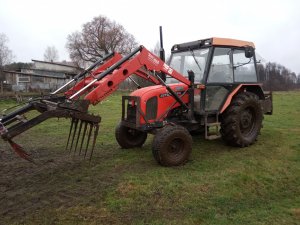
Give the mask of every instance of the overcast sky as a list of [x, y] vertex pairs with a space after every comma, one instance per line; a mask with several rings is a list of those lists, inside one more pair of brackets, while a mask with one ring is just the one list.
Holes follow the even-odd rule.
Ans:
[[9, 39], [8, 45], [15, 56], [14, 61], [30, 62], [32, 58], [43, 60], [43, 55], [47, 46], [54, 46], [58, 49], [60, 60], [69, 60], [68, 53], [65, 48], [67, 36], [73, 32], [81, 30], [83, 24], [90, 21], [96, 16], [103, 15], [121, 24], [130, 33], [134, 35], [138, 43], [152, 50], [159, 39], [159, 26], [163, 25], [165, 50], [168, 54], [172, 45], [176, 43], [186, 42], [211, 37], [222, 37], [240, 39], [254, 42], [258, 53], [266, 60], [280, 63], [298, 74], [300, 70], [300, 61], [299, 57], [300, 47], [300, 0], [251, 0], [246, 1], [240, 0], [180, 0], [164, 0], [82, 0], [78, 1], [56, 0], [0, 0], [0, 33], [6, 34]]

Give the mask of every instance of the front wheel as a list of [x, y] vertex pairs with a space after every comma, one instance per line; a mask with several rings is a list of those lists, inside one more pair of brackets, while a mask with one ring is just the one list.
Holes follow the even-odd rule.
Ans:
[[152, 152], [154, 157], [158, 163], [164, 166], [177, 166], [185, 164], [187, 162], [192, 149], [192, 138], [188, 131], [184, 127], [177, 125], [172, 126], [168, 125], [161, 129], [155, 136], [153, 142], [152, 148]]
[[141, 147], [145, 142], [147, 138], [147, 134], [148, 133], [131, 128], [125, 126], [120, 122], [116, 128], [115, 131], [115, 136], [118, 143], [122, 148], [127, 149], [137, 147]]

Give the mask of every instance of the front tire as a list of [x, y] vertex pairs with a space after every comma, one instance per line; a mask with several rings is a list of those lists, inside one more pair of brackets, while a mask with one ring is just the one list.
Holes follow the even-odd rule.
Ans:
[[256, 140], [262, 126], [263, 114], [261, 105], [258, 96], [253, 93], [249, 92], [244, 92], [235, 96], [230, 105], [225, 111], [222, 116], [221, 127], [221, 132], [223, 140], [228, 144], [232, 146], [245, 147], [253, 144]]
[[167, 125], [158, 132], [155, 136], [153, 142], [152, 148], [152, 152], [154, 157], [158, 163], [164, 166], [177, 166], [185, 164], [188, 160], [192, 149], [192, 138], [188, 131], [183, 127], [178, 125], [170, 126], [172, 125]]
[[148, 133], [131, 128], [125, 126], [120, 122], [116, 128], [115, 131], [115, 136], [118, 143], [122, 148], [127, 149], [137, 147], [141, 147], [145, 142], [147, 138], [147, 134]]

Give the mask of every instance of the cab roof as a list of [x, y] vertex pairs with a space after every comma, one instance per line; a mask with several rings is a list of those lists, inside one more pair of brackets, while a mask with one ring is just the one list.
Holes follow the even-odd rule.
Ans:
[[215, 37], [211, 38], [212, 40], [212, 45], [219, 46], [219, 45], [224, 46], [230, 46], [239, 47], [250, 46], [254, 48], [255, 48], [255, 46], [253, 42], [244, 41], [235, 39], [224, 38], [220, 38]]
[[239, 47], [250, 46], [254, 48], [255, 48], [255, 46], [253, 42], [244, 41], [235, 39], [225, 38], [212, 37], [212, 38], [205, 39], [189, 42], [180, 44], [176, 44], [172, 47], [171, 51], [183, 51], [193, 49], [197, 49], [205, 47], [216, 46], [222, 46]]

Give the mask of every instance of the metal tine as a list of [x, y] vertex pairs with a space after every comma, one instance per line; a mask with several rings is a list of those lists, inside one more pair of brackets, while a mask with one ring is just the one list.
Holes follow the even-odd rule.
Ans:
[[82, 127], [83, 123], [83, 122], [84, 121], [80, 120], [79, 130], [78, 131], [76, 143], [74, 151], [74, 155], [75, 155], [77, 148], [80, 137]]
[[69, 133], [67, 142], [65, 150], [66, 152], [68, 149], [69, 143], [72, 131], [74, 122], [75, 119], [73, 118], [72, 117], [71, 122]]
[[87, 153], [90, 140], [93, 127], [93, 124], [91, 123], [89, 123], [90, 126], [88, 134], [88, 139], [87, 140], [85, 152], [84, 157], [85, 160], [86, 156]]
[[69, 152], [70, 153], [71, 153], [74, 141], [77, 129], [77, 127], [79, 119], [75, 119], [74, 123], [75, 125], [73, 134], [72, 138], [71, 145]]
[[89, 160], [90, 162], [91, 160], [95, 146], [97, 137], [98, 136], [99, 128], [99, 124], [94, 124], [95, 129], [94, 130], [94, 136], [93, 140], [92, 147]]
[[80, 146], [79, 155], [81, 154], [82, 149], [84, 141], [86, 135], [87, 127], [88, 123], [86, 122], [84, 122], [84, 128], [82, 137]]

